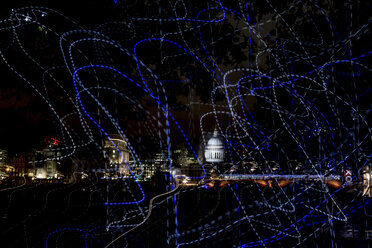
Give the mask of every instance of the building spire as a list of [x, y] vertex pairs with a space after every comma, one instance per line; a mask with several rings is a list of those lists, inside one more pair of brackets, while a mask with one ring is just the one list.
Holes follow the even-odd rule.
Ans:
[[216, 126], [213, 133], [213, 137], [217, 137], [218, 135], [218, 131]]

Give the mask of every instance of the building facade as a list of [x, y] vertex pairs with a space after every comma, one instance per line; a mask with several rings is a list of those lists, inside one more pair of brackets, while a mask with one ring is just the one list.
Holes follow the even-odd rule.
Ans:
[[110, 135], [110, 138], [106, 138], [104, 145], [104, 155], [109, 161], [109, 168], [115, 169], [115, 171], [121, 174], [125, 175], [129, 175], [130, 173], [128, 167], [130, 158], [129, 151], [127, 148], [127, 142], [122, 139], [119, 135]]

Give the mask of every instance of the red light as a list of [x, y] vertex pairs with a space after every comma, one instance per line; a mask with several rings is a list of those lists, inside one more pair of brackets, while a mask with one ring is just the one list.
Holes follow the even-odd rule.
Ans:
[[62, 142], [54, 138], [49, 138], [53, 141], [52, 145], [56, 145], [60, 142]]

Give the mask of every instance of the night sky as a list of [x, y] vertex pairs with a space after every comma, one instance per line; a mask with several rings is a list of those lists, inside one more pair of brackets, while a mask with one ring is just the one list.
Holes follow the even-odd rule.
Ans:
[[[138, 1], [115, 2], [111, 1], [10, 1], [1, 3], [1, 18], [5, 20], [10, 14], [12, 9], [28, 6], [42, 6], [56, 10], [77, 23], [60, 19], [51, 15], [44, 19], [45, 24], [60, 34], [71, 30], [80, 29], [102, 31], [116, 38], [123, 47], [131, 51], [135, 43], [144, 38], [159, 36], [178, 28], [173, 22], [141, 21], [142, 17], [171, 16], [169, 4], [163, 2], [161, 8], [154, 3]], [[271, 7], [262, 3], [253, 5], [249, 13], [252, 22], [262, 21], [264, 29], [270, 30], [264, 39], [270, 46], [275, 47], [274, 42], [280, 41], [291, 53], [280, 54], [278, 50], [274, 55], [284, 57], [274, 60], [268, 56], [261, 60], [257, 66], [263, 71], [272, 70], [275, 76], [282, 76], [280, 70], [289, 70], [296, 74], [308, 73], [310, 69], [307, 61], [296, 61], [297, 57], [303, 56], [300, 46], [291, 44], [293, 37], [305, 40], [303, 44], [308, 48], [307, 52], [318, 67], [328, 60], [323, 51], [329, 51], [332, 46], [343, 47], [343, 51], [336, 52], [339, 59], [349, 56], [346, 43], [340, 45], [339, 41], [348, 34], [349, 30], [344, 28], [351, 20], [346, 8], [340, 3], [324, 4], [332, 19], [334, 34], [330, 35], [329, 28], [316, 18], [307, 21], [295, 12], [303, 11], [309, 15], [312, 10], [290, 9], [284, 16], [288, 25], [296, 28], [287, 30], [280, 22], [274, 30], [272, 22], [264, 21], [276, 13]], [[4, 63], [0, 63], [1, 78], [0, 105], [0, 148], [8, 149], [11, 153], [28, 151], [33, 148], [39, 149], [43, 139], [50, 136], [60, 137], [58, 119], [54, 118], [49, 106], [35, 93], [34, 89], [7, 67]], [[169, 46], [161, 51], [156, 42], [139, 50], [138, 54], [157, 75], [166, 75], [164, 84], [171, 109], [194, 146], [200, 143], [201, 127], [199, 127], [199, 117], [212, 110], [210, 95], [213, 88], [215, 74], [199, 66], [190, 58], [182, 58], [167, 62], [168, 69], [159, 58], [178, 51]], [[178, 42], [182, 44], [182, 39], [191, 39], [187, 46], [194, 47], [198, 56], [206, 61], [211, 53], [223, 71], [241, 67], [249, 67], [253, 60], [249, 54], [253, 52], [254, 56], [259, 51], [269, 54], [256, 39], [249, 39], [249, 33], [236, 32], [240, 27], [233, 14], [227, 21], [214, 29], [202, 25], [200, 30], [206, 34], [201, 42], [214, 44], [208, 54], [197, 53], [204, 47], [199, 44], [196, 33], [185, 33]], [[35, 27], [30, 28], [26, 27], [18, 30], [23, 43], [34, 55], [39, 56], [44, 65], [63, 66], [65, 62], [62, 57], [57, 40]], [[23, 53], [12, 44], [10, 31], [5, 31], [0, 40], [1, 49], [5, 49], [8, 62], [16, 65], [15, 70], [34, 82], [35, 87], [40, 89], [43, 70], [25, 58]], [[368, 20], [369, 3], [354, 6], [353, 26], [361, 28], [360, 37], [353, 40], [352, 53], [358, 55], [364, 54], [371, 33], [363, 26]], [[146, 136], [146, 131], [138, 134], [137, 118], [131, 120], [130, 105], [119, 107], [119, 102], [106, 102], [122, 121], [120, 125], [135, 137]], [[112, 50], [107, 49], [111, 57], [104, 58], [104, 63], [113, 63], [133, 76], [135, 80], [141, 80], [133, 61], [127, 61]], [[65, 106], [60, 92], [51, 84], [48, 93], [62, 115], [73, 110]], [[257, 118], [271, 118], [269, 113], [262, 113], [258, 109], [263, 106], [256, 97], [249, 97], [244, 100], [250, 110], [257, 114]], [[139, 101], [154, 115], [156, 103], [150, 101], [139, 91], [133, 88], [125, 88], [138, 97]], [[67, 91], [72, 89], [72, 80], [66, 71], [58, 71], [58, 78]], [[363, 85], [352, 94], [362, 94], [369, 89], [367, 76], [358, 77], [359, 84]], [[325, 47], [318, 50], [306, 41], [313, 37], [318, 37], [319, 33]], [[196, 15], [203, 5], [190, 2], [187, 7], [191, 13]], [[204, 131], [211, 132], [216, 126], [212, 117], [204, 123]], [[226, 104], [223, 90], [216, 90], [214, 98], [222, 104]], [[242, 77], [241, 73], [233, 73], [227, 78], [233, 82], [237, 81]], [[369, 108], [368, 95], [359, 101], [362, 108]], [[288, 56], [294, 56], [294, 63], [289, 67], [282, 59]], [[183, 139], [179, 133], [171, 137], [177, 146]], [[123, 22], [126, 27], [105, 25], [110, 22]], [[341, 83], [341, 98], [350, 90]], [[193, 100], [202, 102], [202, 105], [192, 107], [188, 103]], [[311, 101], [317, 102], [321, 106], [328, 105], [317, 100], [317, 96], [310, 96]], [[175, 82], [186, 79], [190, 81], [179, 87]], [[277, 2], [279, 10], [285, 10], [286, 4]], [[87, 52], [88, 56], [98, 56], [93, 49]], [[232, 8], [239, 8], [238, 3], [226, 3]], [[322, 14], [318, 11], [313, 11], [314, 17]], [[340, 70], [345, 71], [350, 70], [340, 65]], [[172, 131], [178, 128], [172, 122]], [[185, 27], [192, 27], [193, 23], [189, 22]], [[140, 18], [134, 23], [131, 18]], [[182, 15], [183, 11], [181, 7], [178, 14]], [[75, 125], [76, 121], [71, 121], [70, 125]], [[225, 121], [223, 128], [229, 126]], [[318, 51], [321, 56], [314, 56]], [[365, 57], [363, 63], [369, 59]], [[105, 77], [110, 80], [111, 75]], [[103, 102], [105, 97], [101, 95]]]
[[[43, 138], [55, 135], [55, 129], [53, 129], [53, 122], [50, 117], [51, 113], [47, 106], [35, 95], [33, 90], [29, 86], [2, 63], [0, 63], [0, 71], [2, 76], [0, 90], [0, 148], [8, 150], [11, 154], [27, 152], [34, 148], [39, 149], [43, 146]], [[111, 19], [118, 19], [117, 15], [120, 11], [115, 5], [113, 1], [102, 2], [96, 1], [48, 1], [44, 0], [28, 1], [5, 1], [0, 4], [0, 20], [4, 20], [11, 13], [11, 9], [21, 8], [27, 6], [39, 6], [48, 7], [57, 10], [76, 21], [85, 28], [90, 29], [94, 29], [97, 25], [102, 23]], [[0, 40], [1, 48], [6, 47], [8, 40], [3, 36]], [[19, 58], [9, 58], [17, 63]], [[53, 53], [59, 52], [55, 50]]]

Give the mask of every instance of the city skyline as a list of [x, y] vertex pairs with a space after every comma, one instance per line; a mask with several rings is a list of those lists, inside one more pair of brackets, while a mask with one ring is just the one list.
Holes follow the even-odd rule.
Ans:
[[74, 1], [21, 0], [3, 3], [0, 9], [0, 71], [2, 76], [0, 92], [0, 219], [1, 247], [84, 247], [88, 248], [141, 247], [368, 247], [372, 245], [372, 169], [371, 34], [371, 3], [362, 1], [195, 1]]

